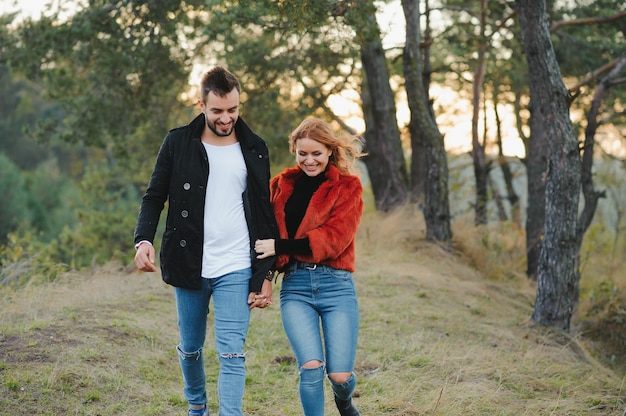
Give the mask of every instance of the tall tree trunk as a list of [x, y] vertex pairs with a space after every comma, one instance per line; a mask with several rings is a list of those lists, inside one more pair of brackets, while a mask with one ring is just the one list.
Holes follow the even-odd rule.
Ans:
[[[411, 147], [410, 186], [410, 194], [411, 202], [424, 205], [425, 191], [428, 169], [426, 158], [427, 153], [425, 144], [427, 140], [424, 136], [424, 132], [418, 129], [416, 123], [410, 123], [409, 128]], [[426, 24], [423, 41], [412, 39], [408, 39], [408, 33], [406, 42], [415, 42], [421, 47], [423, 68], [421, 76], [425, 96], [428, 103], [428, 108], [434, 118], [434, 112], [431, 105], [429, 92], [431, 75], [432, 69], [430, 63], [430, 47], [431, 43], [430, 32], [430, 14], [429, 1], [425, 0], [425, 5], [426, 9], [424, 14]], [[404, 71], [406, 72], [407, 68], [405, 64]], [[421, 36], [419, 29], [417, 34]], [[416, 81], [411, 78], [412, 83]]]
[[527, 276], [532, 280], [537, 280], [537, 272], [544, 234], [546, 210], [546, 197], [545, 193], [548, 152], [548, 137], [544, 129], [543, 120], [531, 97], [529, 106], [530, 116], [530, 137], [525, 141], [527, 180], [527, 197], [526, 228]]
[[476, 186], [475, 215], [475, 224], [487, 224], [488, 174], [484, 145], [480, 142], [478, 128], [481, 98], [483, 91], [483, 85], [485, 77], [488, 42], [485, 32], [487, 7], [488, 0], [480, 0], [480, 6], [481, 10], [480, 15], [480, 36], [478, 52], [478, 57], [474, 74], [472, 89], [473, 94], [472, 99], [472, 155]]
[[377, 210], [388, 211], [404, 203], [408, 197], [408, 175], [400, 138], [400, 133], [397, 122], [395, 98], [389, 83], [389, 73], [375, 14], [376, 10], [372, 0], [356, 1], [356, 6], [345, 14], [349, 23], [355, 31], [361, 50], [361, 57], [365, 78], [361, 94], [366, 125], [365, 140], [365, 149], [369, 155], [364, 159], [371, 182]]
[[448, 179], [447, 156], [444, 145], [443, 137], [439, 131], [429, 104], [422, 76], [420, 45], [419, 0], [401, 0], [406, 20], [406, 43], [403, 56], [403, 65], [406, 84], [407, 97], [411, 116], [409, 127], [412, 139], [412, 152], [424, 152], [427, 171], [424, 190], [425, 200], [423, 210], [427, 228], [426, 238], [432, 241], [449, 242], [452, 237], [448, 196]]
[[508, 200], [511, 208], [511, 218], [514, 223], [519, 224], [520, 219], [519, 198], [515, 190], [513, 183], [513, 174], [508, 161], [503, 152], [503, 148], [502, 125], [498, 109], [498, 94], [499, 88], [496, 84], [494, 87], [494, 95], [493, 99], [494, 107], [494, 113], [496, 128], [496, 132], [498, 151], [497, 163], [502, 172], [504, 182]]
[[583, 148], [582, 167], [582, 177], [581, 182], [584, 201], [584, 208], [579, 218], [577, 233], [577, 242], [579, 250], [585, 233], [592, 221], [597, 207], [598, 199], [605, 196], [604, 192], [595, 190], [593, 182], [593, 163], [594, 155], [595, 135], [599, 124], [598, 119], [601, 109], [602, 102], [608, 90], [612, 85], [613, 80], [623, 72], [626, 67], [626, 52], [617, 60], [616, 65], [599, 83], [596, 89], [587, 118], [587, 125], [585, 129], [585, 139]]
[[524, 145], [526, 157], [521, 160], [526, 166], [527, 186], [527, 202], [525, 231], [526, 229], [526, 249], [527, 267], [526, 274], [533, 281], [537, 281], [537, 271], [544, 232], [545, 218], [545, 176], [547, 168], [547, 158], [548, 150], [541, 117], [533, 115], [535, 111], [532, 99], [527, 107], [530, 114], [529, 124], [530, 128], [530, 135], [526, 136], [523, 128], [524, 124], [521, 114], [523, 108], [521, 103], [522, 91], [516, 89], [514, 103], [517, 132]]
[[[594, 157], [595, 135], [599, 124], [598, 119], [601, 109], [602, 102], [607, 92], [611, 87], [613, 81], [623, 72], [626, 67], [626, 52], [616, 60], [616, 65], [599, 83], [596, 89], [587, 118], [587, 125], [585, 129], [585, 137], [583, 149], [581, 183], [584, 200], [584, 207], [579, 218], [577, 228], [577, 245], [578, 251], [577, 264], [580, 265], [580, 251], [584, 235], [592, 221], [596, 211], [599, 198], [605, 197], [605, 191], [596, 191], [593, 182], [593, 163]], [[578, 286], [580, 279], [580, 273], [577, 273], [576, 286]]]
[[569, 330], [571, 320], [578, 295], [576, 283], [577, 273], [577, 256], [576, 231], [581, 175], [581, 164], [578, 145], [569, 113], [570, 98], [563, 82], [550, 37], [546, 15], [546, 0], [516, 0], [525, 56], [528, 63], [530, 96], [533, 103], [532, 117], [538, 117], [544, 126], [543, 135], [549, 149], [546, 183], [546, 210], [545, 233], [537, 271], [537, 294], [532, 320], [539, 324]]
[[496, 183], [492, 180], [490, 176], [491, 172], [491, 167], [488, 172], [487, 181], [488, 185], [491, 189], [494, 201], [495, 202], [499, 221], [503, 222], [508, 220], [508, 215], [507, 215], [502, 196], [501, 195]]

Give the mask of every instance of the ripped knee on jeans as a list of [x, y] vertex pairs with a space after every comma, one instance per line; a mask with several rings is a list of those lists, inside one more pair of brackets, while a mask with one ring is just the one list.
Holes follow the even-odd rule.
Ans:
[[232, 359], [233, 358], [245, 358], [246, 353], [221, 353], [218, 355], [222, 358]]
[[324, 362], [317, 360], [309, 360], [302, 365], [302, 369], [315, 369], [324, 366]]
[[194, 352], [189, 353], [187, 352], [182, 351], [182, 350], [179, 344], [176, 348], [180, 357], [184, 360], [190, 359], [199, 360], [202, 355], [202, 348]]

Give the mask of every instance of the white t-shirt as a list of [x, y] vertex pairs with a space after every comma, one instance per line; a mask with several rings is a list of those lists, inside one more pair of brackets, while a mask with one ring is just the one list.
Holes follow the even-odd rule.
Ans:
[[239, 142], [224, 146], [209, 145], [203, 142], [209, 161], [209, 169], [204, 216], [204, 237], [202, 267], [202, 276], [206, 278], [215, 278], [237, 270], [247, 268], [251, 266], [249, 234], [243, 206], [243, 193], [246, 187], [247, 170]]

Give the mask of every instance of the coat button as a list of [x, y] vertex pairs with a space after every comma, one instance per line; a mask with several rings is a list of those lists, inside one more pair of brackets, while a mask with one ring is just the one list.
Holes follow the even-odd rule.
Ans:
[[183, 185], [183, 189], [185, 190], [189, 190], [190, 188], [190, 184], [188, 183], [184, 183]]
[[188, 216], [188, 212], [187, 210], [183, 210], [181, 211], [181, 215], [183, 218], [187, 218]]
[[186, 240], [180, 240], [179, 244], [181, 247], [185, 247], [187, 243]]

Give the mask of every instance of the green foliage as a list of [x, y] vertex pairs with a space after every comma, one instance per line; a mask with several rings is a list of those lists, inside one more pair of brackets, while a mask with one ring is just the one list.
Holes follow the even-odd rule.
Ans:
[[44, 165], [32, 173], [21, 173], [4, 155], [0, 154], [0, 191], [7, 198], [0, 206], [0, 284], [23, 284], [33, 279], [38, 281], [54, 279], [59, 272], [66, 270], [66, 266], [59, 259], [55, 250], [58, 245], [55, 240], [67, 224], [71, 224], [74, 217], [71, 207], [72, 199], [71, 194], [73, 187], [71, 182], [50, 164]]
[[[0, 246], [0, 284], [23, 284], [31, 280], [40, 281], [54, 280], [60, 271], [71, 269], [76, 270], [103, 263], [115, 259], [127, 265], [131, 260], [132, 237], [140, 195], [137, 189], [129, 179], [129, 173], [120, 166], [93, 165], [77, 186], [55, 173], [53, 169], [40, 169], [29, 176], [31, 194], [25, 192], [18, 218], [29, 216], [32, 222], [14, 227], [16, 232], [5, 234], [5, 244]], [[19, 182], [20, 176], [3, 175], [2, 177]], [[12, 208], [12, 204], [3, 204], [2, 209]], [[14, 203], [18, 198], [10, 198]]]
[[[564, 26], [553, 33], [553, 42], [562, 73], [568, 75], [581, 77], [620, 55], [623, 51], [626, 43], [624, 36], [624, 19], [603, 23], [570, 25]], [[551, 16], [551, 23], [558, 21], [570, 21], [578, 19], [606, 18], [618, 12], [615, 2], [608, 0], [589, 1], [583, 0], [577, 0], [568, 2], [555, 2], [555, 6]]]
[[128, 179], [128, 174], [122, 166], [101, 166], [97, 165], [89, 168], [87, 173], [80, 183], [80, 198], [77, 205], [73, 209], [77, 219], [76, 225], [72, 227], [66, 227], [60, 234], [54, 245], [56, 254], [61, 262], [68, 264], [74, 269], [78, 269], [95, 264], [101, 264], [115, 258], [127, 264], [130, 260], [132, 241], [132, 233], [136, 219], [137, 207], [141, 196]]
[[41, 138], [55, 137], [70, 143], [81, 143], [108, 150], [117, 157], [141, 163], [143, 159], [137, 159], [145, 145], [159, 142], [178, 114], [180, 106], [176, 96], [185, 90], [191, 66], [191, 49], [178, 47], [182, 42], [193, 42], [196, 22], [193, 14], [188, 12], [191, 6], [199, 6], [201, 2], [162, 1], [149, 3], [121, 0], [114, 3], [101, 0], [90, 0], [87, 5], [65, 20], [56, 13], [36, 20], [26, 19], [11, 34], [16, 41], [7, 46], [4, 59], [11, 67], [33, 79], [40, 79], [45, 86], [46, 97], [59, 103], [66, 113], [62, 121], [52, 124], [40, 119], [34, 134]]
[[587, 313], [591, 316], [601, 316], [605, 319], [621, 325], [626, 325], [626, 310], [624, 310], [622, 301], [624, 296], [614, 281], [610, 277], [600, 281], [598, 285], [591, 289], [588, 294], [588, 299], [591, 306]]
[[40, 99], [41, 91], [36, 89], [34, 84], [25, 80], [17, 80], [6, 65], [0, 64], [0, 149], [18, 166], [23, 169], [32, 169], [49, 155], [45, 150], [39, 148], [34, 141], [26, 137], [22, 130], [43, 111], [47, 111], [49, 106], [44, 105]]
[[[273, 169], [293, 161], [287, 150], [287, 135], [303, 117], [313, 114], [334, 118], [325, 98], [346, 89], [358, 90], [361, 80], [359, 42], [349, 24], [368, 15], [355, 9], [371, 2], [321, 2], [309, 0], [259, 1], [176, 1], [147, 2], [91, 0], [68, 19], [52, 12], [43, 18], [11, 24], [14, 16], [0, 16], [0, 148], [11, 160], [0, 157], [0, 189], [5, 197], [0, 210], [0, 235], [8, 245], [1, 247], [3, 273], [10, 264], [42, 265], [21, 276], [43, 273], [54, 277], [54, 265], [80, 268], [116, 257], [127, 260], [140, 192], [152, 166], [156, 149], [168, 128], [188, 121], [192, 110], [180, 104], [193, 65], [225, 64], [243, 81], [243, 116], [270, 145]], [[483, 40], [477, 30], [477, 2], [443, 0], [431, 3], [434, 44], [430, 49], [433, 68], [445, 68], [432, 78], [461, 92], [468, 87], [465, 77], [474, 64], [476, 47]], [[563, 75], [577, 77], [611, 60], [624, 49], [623, 19], [608, 24], [568, 26], [552, 35]], [[510, 91], [526, 96], [527, 82], [515, 20], [511, 20], [491, 40], [486, 82], [500, 88], [499, 100], [513, 101]], [[616, 13], [613, 0], [588, 1], [548, 2], [551, 22], [564, 19], [605, 16]], [[493, 35], [499, 26], [512, 12], [512, 2], [489, 2], [487, 35]], [[92, 151], [87, 145], [100, 149], [96, 163], [106, 159], [111, 165], [90, 168], [79, 188], [65, 177], [81, 178]], [[452, 191], [472, 193], [471, 181], [466, 176], [451, 184]], [[452, 209], [458, 216], [469, 210], [466, 196]], [[497, 255], [505, 255], [509, 250], [490, 238], [489, 245]], [[623, 103], [623, 95], [614, 88], [609, 96], [612, 103]], [[59, 162], [35, 167], [53, 154]], [[28, 133], [39, 139], [40, 147], [27, 138]], [[71, 144], [71, 148], [58, 147], [59, 139]], [[617, 234], [622, 227], [618, 217], [615, 227]], [[128, 171], [116, 164], [126, 162]], [[19, 168], [35, 171], [20, 174]], [[573, 103], [585, 107], [583, 99]], [[586, 251], [583, 260], [590, 260]]]
[[60, 173], [53, 160], [38, 167], [35, 171], [22, 173], [6, 156], [0, 154], [0, 190], [6, 199], [0, 209], [0, 244], [6, 243], [7, 235], [19, 229], [23, 231], [32, 230], [44, 241], [48, 241], [57, 236], [65, 224], [70, 223], [74, 217], [71, 210], [73, 185], [67, 177]]
[[209, 19], [205, 27], [207, 43], [202, 47], [218, 62], [224, 63], [242, 80], [244, 109], [241, 114], [259, 134], [268, 141], [273, 160], [279, 163], [287, 158], [287, 138], [289, 133], [305, 117], [319, 111], [325, 112], [324, 118], [333, 113], [325, 100], [329, 95], [347, 89], [358, 89], [359, 77], [355, 68], [359, 58], [352, 31], [344, 24], [333, 17], [327, 3], [304, 1], [276, 2], [266, 0], [257, 2], [230, 2], [208, 1]]
[[30, 217], [28, 208], [29, 196], [26, 190], [24, 178], [19, 170], [8, 157], [0, 152], [0, 195], [2, 195], [3, 200], [0, 206], [0, 244], [5, 244], [7, 235], [11, 232], [15, 231], [21, 224], [30, 222]]
[[45, 93], [45, 87], [42, 83], [29, 80], [9, 69], [6, 65], [0, 64], [0, 151], [4, 153], [21, 169], [27, 171], [35, 170], [40, 164], [53, 163], [65, 174], [76, 177], [82, 174], [82, 163], [86, 153], [86, 149], [75, 144], [71, 146], [56, 139], [52, 133], [35, 137], [33, 133], [36, 125], [47, 126], [43, 131], [50, 132], [63, 122], [64, 112], [59, 103], [55, 102], [46, 102], [43, 97]]
[[[591, 1], [577, 0], [567, 3], [555, 2], [555, 8], [552, 14], [551, 23], [558, 22], [582, 22], [582, 23], [564, 25], [552, 32], [552, 38], [560, 69], [564, 77], [570, 80], [567, 84], [574, 85], [588, 75], [615, 60], [623, 53], [626, 47], [626, 18], [622, 18], [606, 22], [584, 23], [585, 19], [590, 20], [608, 18], [619, 12], [614, 2], [607, 0]], [[623, 113], [623, 103], [626, 98], [625, 91], [622, 84], [617, 82], [604, 97], [600, 116], [602, 120], [600, 124], [611, 124], [623, 126], [626, 120]], [[606, 75], [606, 72], [594, 77], [578, 92], [582, 95], [572, 102], [572, 112], [581, 112], [586, 119], [598, 82]], [[583, 121], [582, 126], [577, 126], [581, 138], [587, 123]], [[595, 134], [601, 139], [602, 129]]]
[[51, 160], [40, 165], [35, 171], [25, 174], [25, 181], [29, 194], [28, 209], [32, 216], [31, 227], [41, 233], [41, 238], [44, 242], [49, 241], [57, 237], [65, 226], [76, 222], [76, 217], [71, 207], [75, 205], [78, 198], [78, 191], [75, 184], [65, 175], [60, 172], [55, 160]]
[[[183, 42], [192, 43], [196, 34], [197, 14], [189, 13], [191, 7], [199, 7], [203, 2], [164, 1], [148, 4], [142, 2], [93, 0], [68, 18], [51, 9], [45, 16], [9, 25], [14, 16], [1, 16], [5, 24], [0, 31], [0, 149], [8, 150], [21, 167], [35, 170], [23, 174], [3, 156], [0, 167], [3, 171], [0, 187], [11, 203], [3, 204], [0, 221], [0, 236], [7, 245], [0, 246], [2, 282], [26, 282], [37, 275], [53, 280], [57, 268], [81, 268], [91, 264], [128, 256], [139, 197], [139, 175], [144, 180], [153, 163], [155, 150], [170, 127], [189, 121], [188, 113], [178, 100], [178, 96], [185, 91], [191, 67], [191, 48], [179, 48]], [[107, 161], [117, 160], [109, 168], [99, 164], [105, 157]], [[130, 171], [114, 165], [125, 161]], [[96, 167], [84, 172], [87, 163], [95, 163]], [[72, 183], [65, 173], [81, 182]], [[34, 137], [40, 145], [28, 139], [27, 135]], [[64, 142], [72, 147], [58, 146]], [[47, 157], [51, 161], [41, 164]]]
[[11, 285], [16, 287], [25, 285], [32, 282], [41, 283], [55, 280], [60, 273], [68, 271], [67, 265], [59, 262], [55, 252], [55, 245], [43, 243], [38, 235], [31, 229], [8, 234], [6, 245], [0, 245], [0, 286]]

